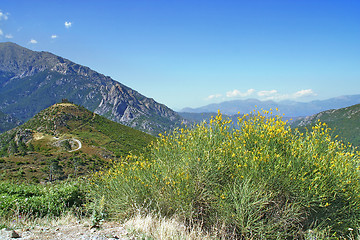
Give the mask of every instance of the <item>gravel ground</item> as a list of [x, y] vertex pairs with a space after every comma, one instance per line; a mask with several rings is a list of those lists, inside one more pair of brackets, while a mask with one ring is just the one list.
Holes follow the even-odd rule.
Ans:
[[[17, 237], [18, 239], [27, 239], [56, 240], [98, 240], [119, 239], [126, 240], [137, 239], [137, 238], [128, 233], [124, 227], [121, 224], [113, 222], [106, 222], [100, 228], [96, 229], [97, 228], [90, 229], [89, 224], [85, 223], [78, 223], [74, 224], [53, 226], [49, 227], [37, 226], [31, 228], [17, 229], [13, 230], [7, 229], [2, 229], [0, 232], [0, 240], [14, 239]], [[16, 236], [17, 233], [20, 236]]]

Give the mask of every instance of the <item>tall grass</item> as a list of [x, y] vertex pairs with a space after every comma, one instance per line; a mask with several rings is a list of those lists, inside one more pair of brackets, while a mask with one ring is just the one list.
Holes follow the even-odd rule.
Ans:
[[163, 135], [151, 145], [149, 153], [141, 155], [130, 155], [122, 161], [116, 163], [110, 170], [96, 174], [92, 180], [93, 197], [98, 199], [104, 197], [107, 210], [115, 217], [122, 218], [134, 215], [139, 211], [144, 214], [151, 212], [161, 216], [176, 216], [191, 225], [202, 225], [204, 230], [210, 230], [217, 226], [222, 229], [228, 237], [251, 239], [269, 239], [305, 237], [309, 231], [326, 232], [335, 236], [346, 236], [350, 228], [355, 229], [359, 227], [360, 213], [359, 153], [352, 147], [334, 139], [325, 124], [318, 122], [311, 131], [303, 134], [291, 128], [278, 116], [268, 111], [254, 112], [250, 115], [246, 115], [238, 120], [236, 129], [230, 120], [224, 120], [220, 113], [208, 123], [203, 123], [190, 129], [177, 129], [172, 134]]

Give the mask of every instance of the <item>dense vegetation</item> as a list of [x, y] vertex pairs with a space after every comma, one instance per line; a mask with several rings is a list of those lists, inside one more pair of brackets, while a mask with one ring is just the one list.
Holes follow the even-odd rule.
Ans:
[[17, 218], [26, 217], [59, 216], [67, 211], [81, 212], [86, 200], [84, 187], [81, 186], [80, 182], [66, 182], [49, 185], [31, 184], [22, 183], [22, 184], [6, 181], [2, 181], [0, 184], [0, 218], [12, 217], [16, 216]]
[[94, 199], [103, 199], [107, 210], [114, 218], [126, 218], [137, 212], [147, 213], [151, 212], [165, 217], [178, 216], [189, 224], [201, 223], [204, 229], [212, 229], [214, 225], [221, 229], [224, 236], [248, 239], [267, 239], [304, 238], [313, 239], [327, 236], [340, 237], [349, 235], [349, 229], [356, 229], [360, 223], [360, 212], [359, 153], [352, 147], [332, 138], [326, 124], [319, 122], [308, 132], [304, 134], [292, 129], [277, 116], [265, 111], [264, 113], [254, 113], [250, 116], [246, 115], [238, 120], [239, 129], [234, 128], [230, 120], [223, 120], [221, 113], [209, 123], [204, 123], [192, 129], [179, 129], [168, 135], [161, 135], [159, 140], [150, 147], [150, 152], [138, 155], [130, 155], [125, 159], [114, 164], [113, 168], [107, 171], [97, 173], [92, 180], [92, 192]]

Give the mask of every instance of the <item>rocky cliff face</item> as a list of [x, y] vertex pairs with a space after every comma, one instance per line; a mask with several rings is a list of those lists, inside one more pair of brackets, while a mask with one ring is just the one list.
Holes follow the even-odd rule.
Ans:
[[154, 134], [171, 129], [182, 121], [182, 118], [176, 113], [164, 105], [158, 103], [153, 100], [142, 95], [136, 91], [110, 78], [96, 72], [87, 67], [72, 62], [68, 60], [47, 52], [35, 52], [12, 43], [0, 43], [0, 110], [10, 114], [22, 120], [26, 120], [30, 118], [40, 111], [65, 98], [73, 102], [84, 106], [89, 109], [114, 121]]

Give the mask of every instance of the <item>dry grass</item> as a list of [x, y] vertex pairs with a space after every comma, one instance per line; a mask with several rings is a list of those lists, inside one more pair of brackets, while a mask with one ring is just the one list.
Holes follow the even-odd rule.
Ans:
[[62, 225], [68, 225], [82, 223], [87, 222], [91, 222], [87, 219], [83, 219], [76, 216], [72, 213], [68, 212], [58, 217], [52, 217], [48, 216], [41, 218], [36, 218], [32, 217], [29, 215], [19, 215], [13, 216], [9, 218], [0, 218], [0, 226], [6, 227], [12, 229], [31, 229], [35, 227], [35, 226], [48, 227], [52, 227]]
[[151, 214], [144, 216], [139, 214], [124, 223], [124, 225], [127, 231], [143, 239], [156, 239], [160, 240], [165, 239], [170, 239], [175, 240], [179, 239], [183, 240], [188, 239], [195, 240], [200, 239], [204, 240], [217, 239], [224, 239], [223, 234], [219, 230], [214, 227], [209, 233], [205, 232], [200, 225], [196, 225], [191, 228], [187, 227], [183, 222], [179, 220], [174, 217], [172, 218], [158, 217]]

